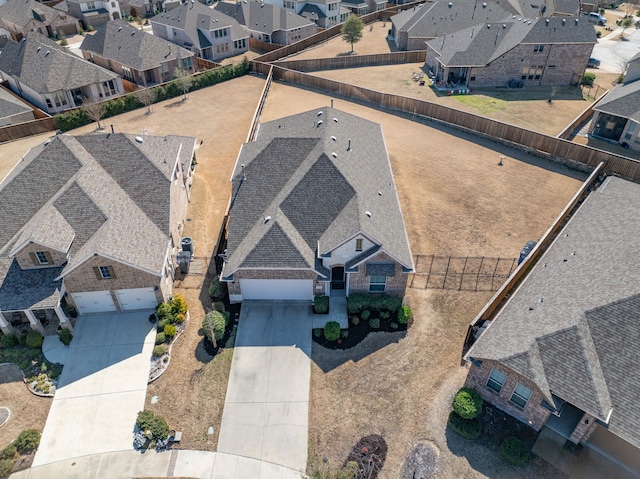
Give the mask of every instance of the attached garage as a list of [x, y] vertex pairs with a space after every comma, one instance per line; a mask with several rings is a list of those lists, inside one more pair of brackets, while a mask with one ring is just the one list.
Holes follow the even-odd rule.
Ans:
[[112, 312], [117, 310], [109, 291], [105, 291], [73, 293], [72, 294], [73, 299], [79, 314], [83, 314], [105, 312]]
[[149, 309], [153, 309], [159, 304], [153, 288], [136, 288], [134, 289], [130, 289], [116, 290], [116, 295], [122, 310], [125, 311]]
[[635, 472], [640, 470], [640, 450], [631, 444], [605, 428], [599, 425], [597, 425], [595, 430], [590, 437], [587, 446], [591, 447], [631, 472]]
[[240, 279], [240, 285], [242, 300], [313, 300], [313, 280], [273, 279]]

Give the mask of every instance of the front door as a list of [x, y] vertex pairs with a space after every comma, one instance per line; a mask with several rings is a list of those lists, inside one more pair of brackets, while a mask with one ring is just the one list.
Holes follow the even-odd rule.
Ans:
[[331, 269], [331, 290], [345, 290], [345, 280], [344, 275], [345, 277], [344, 267], [340, 266], [336, 266]]

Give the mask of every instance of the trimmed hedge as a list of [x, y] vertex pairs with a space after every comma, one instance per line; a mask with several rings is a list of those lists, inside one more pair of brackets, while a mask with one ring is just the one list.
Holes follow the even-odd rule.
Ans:
[[327, 341], [337, 341], [340, 337], [340, 324], [335, 321], [330, 321], [325, 324], [324, 331], [324, 336]]
[[[245, 75], [249, 72], [249, 63], [246, 56], [241, 63], [228, 65], [191, 76], [192, 84], [190, 92]], [[133, 92], [114, 99], [104, 102], [106, 109], [103, 119], [141, 108], [146, 106], [138, 100]], [[91, 122], [82, 108], [60, 113], [55, 116], [58, 128], [63, 132], [83, 126]], [[184, 93], [175, 80], [163, 86], [151, 87], [156, 94], [156, 102], [177, 97]]]
[[387, 311], [395, 312], [399, 310], [402, 305], [402, 299], [401, 297], [388, 294], [370, 294], [356, 293], [350, 295], [347, 299], [347, 308], [349, 314], [356, 314], [366, 309], [368, 310]]
[[482, 412], [483, 399], [475, 389], [463, 387], [458, 391], [454, 397], [452, 405], [454, 411], [461, 417], [465, 419], [472, 419], [478, 416]]
[[411, 308], [407, 305], [402, 305], [398, 313], [398, 322], [402, 324], [407, 324], [411, 318], [412, 316], [412, 312]]
[[473, 440], [478, 438], [481, 433], [481, 423], [479, 418], [469, 419], [465, 419], [458, 415], [455, 411], [451, 411], [449, 415], [448, 423], [454, 431], [464, 438]]
[[329, 310], [329, 297], [322, 295], [316, 295], [314, 298], [314, 312], [317, 314], [327, 314]]
[[510, 436], [505, 439], [500, 446], [499, 449], [501, 456], [510, 463], [514, 465], [519, 465], [525, 463], [528, 459], [529, 455], [529, 451], [525, 444], [517, 438]]

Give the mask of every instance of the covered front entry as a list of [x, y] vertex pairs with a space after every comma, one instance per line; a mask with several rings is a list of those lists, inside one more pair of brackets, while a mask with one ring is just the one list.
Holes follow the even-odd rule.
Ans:
[[117, 310], [110, 293], [107, 289], [106, 291], [72, 293], [72, 296], [77, 309], [80, 314], [96, 313], [101, 312], [112, 312]]
[[287, 279], [240, 279], [240, 285], [242, 300], [313, 300], [313, 280]]
[[136, 288], [132, 289], [116, 290], [116, 295], [119, 303], [123, 311], [128, 311], [148, 309], [153, 309], [159, 304], [155, 294], [154, 288]]

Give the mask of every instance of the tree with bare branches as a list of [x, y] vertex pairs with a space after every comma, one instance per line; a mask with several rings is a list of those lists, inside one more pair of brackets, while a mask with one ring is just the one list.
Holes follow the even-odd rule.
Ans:
[[98, 131], [103, 129], [101, 121], [105, 114], [106, 110], [106, 104], [103, 102], [97, 102], [91, 99], [85, 98], [84, 104], [82, 108], [86, 116], [91, 120], [96, 122]]
[[150, 88], [145, 88], [135, 92], [135, 96], [138, 101], [147, 107], [147, 114], [151, 114], [153, 111], [152, 106], [156, 99], [156, 94], [154, 90]]
[[184, 100], [188, 99], [188, 93], [193, 83], [193, 79], [189, 71], [183, 69], [177, 68], [174, 73], [174, 76], [178, 85], [178, 86], [184, 95]]

